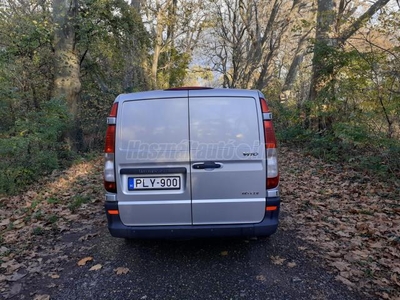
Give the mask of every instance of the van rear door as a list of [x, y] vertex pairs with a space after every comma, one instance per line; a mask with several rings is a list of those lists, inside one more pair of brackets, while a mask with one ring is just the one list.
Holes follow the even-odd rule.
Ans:
[[224, 224], [257, 223], [263, 220], [265, 212], [266, 191], [265, 186], [266, 179], [265, 152], [261, 138], [262, 122], [259, 118], [260, 105], [257, 91], [223, 90], [217, 91], [209, 90], [207, 91], [189, 91], [190, 147], [191, 169], [192, 205], [192, 220], [194, 225], [201, 224]]
[[[169, 94], [162, 92], [152, 92], [123, 95], [119, 102], [119, 109], [117, 125], [117, 150], [115, 154], [119, 209], [121, 220], [127, 226], [185, 225], [192, 225], [191, 210], [189, 147], [188, 104], [187, 91], [179, 91]], [[136, 97], [126, 99], [122, 97]]]

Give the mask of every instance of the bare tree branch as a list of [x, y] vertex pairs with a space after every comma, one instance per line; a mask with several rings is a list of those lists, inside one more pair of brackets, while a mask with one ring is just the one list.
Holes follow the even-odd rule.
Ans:
[[383, 7], [390, 1], [388, 0], [377, 0], [372, 6], [344, 31], [338, 39], [339, 43], [342, 44], [350, 37], [356, 32], [367, 22], [368, 22], [375, 13]]

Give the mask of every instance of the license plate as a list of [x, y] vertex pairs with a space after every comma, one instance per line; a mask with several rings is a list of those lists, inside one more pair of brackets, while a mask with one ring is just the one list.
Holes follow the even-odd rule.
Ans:
[[180, 176], [171, 176], [169, 177], [128, 177], [128, 190], [132, 191], [135, 190], [151, 190], [174, 189], [180, 189]]

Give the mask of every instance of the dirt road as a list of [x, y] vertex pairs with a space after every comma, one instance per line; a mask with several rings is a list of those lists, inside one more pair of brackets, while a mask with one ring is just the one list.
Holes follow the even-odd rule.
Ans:
[[127, 241], [111, 237], [106, 229], [101, 182], [102, 158], [80, 163], [65, 172], [54, 174], [22, 195], [0, 199], [1, 210], [0, 217], [1, 241], [0, 298], [11, 299], [239, 299], [356, 299], [376, 298], [398, 299], [400, 270], [400, 229], [396, 187], [381, 184], [377, 185], [361, 174], [324, 163], [287, 148], [281, 148], [282, 219], [278, 232], [267, 239], [233, 239], [173, 241]]

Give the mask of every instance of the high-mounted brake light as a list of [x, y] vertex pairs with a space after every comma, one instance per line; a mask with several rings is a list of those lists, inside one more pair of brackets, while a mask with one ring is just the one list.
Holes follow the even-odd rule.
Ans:
[[185, 86], [183, 87], [179, 87], [169, 88], [165, 90], [167, 91], [184, 90], [199, 90], [212, 89], [214, 89], [210, 87], [194, 86]]
[[273, 124], [271, 118], [271, 114], [267, 104], [266, 100], [260, 97], [260, 102], [263, 115], [264, 134], [265, 142], [266, 153], [267, 167], [267, 177], [266, 188], [271, 189], [277, 187], [279, 183], [278, 161], [277, 158], [277, 143], [274, 129]]
[[105, 146], [105, 152], [104, 175], [104, 186], [107, 191], [115, 193], [116, 191], [115, 165], [115, 146], [116, 124], [116, 120], [118, 107], [118, 103], [114, 103], [108, 118], [107, 119], [108, 126], [107, 126]]

